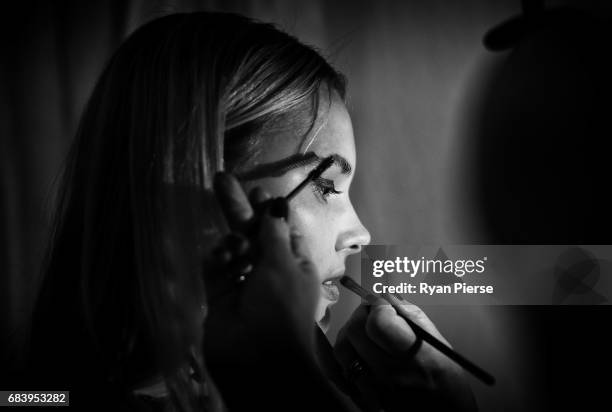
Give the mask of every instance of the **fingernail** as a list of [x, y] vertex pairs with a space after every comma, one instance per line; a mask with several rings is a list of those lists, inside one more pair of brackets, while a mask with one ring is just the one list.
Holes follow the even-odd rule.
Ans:
[[394, 296], [399, 300], [405, 302], [407, 301], [401, 296], [401, 295], [397, 293], [393, 293], [393, 297]]

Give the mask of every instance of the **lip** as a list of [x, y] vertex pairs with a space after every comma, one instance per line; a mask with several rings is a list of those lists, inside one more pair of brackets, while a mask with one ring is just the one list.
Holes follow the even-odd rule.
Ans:
[[[321, 284], [322, 296], [327, 300], [334, 303], [339, 300], [340, 295], [340, 291], [338, 286], [338, 282], [346, 270], [343, 267], [342, 269], [335, 271], [328, 276], [326, 276]], [[326, 284], [323, 282], [330, 282]]]
[[345, 272], [345, 268], [344, 267], [342, 268], [337, 270], [333, 272], [329, 275], [325, 277], [324, 278], [322, 282], [326, 282], [330, 280], [335, 283], [343, 276]]

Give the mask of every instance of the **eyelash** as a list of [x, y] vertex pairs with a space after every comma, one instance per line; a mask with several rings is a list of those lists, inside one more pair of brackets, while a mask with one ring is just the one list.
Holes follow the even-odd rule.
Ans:
[[319, 194], [323, 201], [327, 202], [327, 198], [333, 194], [335, 195], [343, 193], [336, 190], [333, 180], [322, 178], [318, 178], [313, 181], [313, 191]]

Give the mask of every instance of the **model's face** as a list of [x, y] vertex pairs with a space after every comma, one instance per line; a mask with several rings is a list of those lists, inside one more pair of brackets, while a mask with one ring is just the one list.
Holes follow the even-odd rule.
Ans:
[[[302, 235], [310, 253], [310, 258], [317, 268], [321, 283], [321, 294], [317, 309], [317, 320], [324, 331], [329, 321], [329, 306], [333, 305], [339, 298], [338, 278], [344, 273], [346, 256], [359, 252], [362, 246], [370, 242], [370, 235], [358, 218], [349, 197], [349, 190], [356, 168], [356, 159], [355, 146], [351, 120], [344, 104], [339, 99], [334, 98], [330, 107], [326, 101], [323, 105], [327, 113], [315, 126], [312, 133], [306, 139], [294, 137], [280, 136], [273, 137], [271, 142], [255, 161], [252, 170], [263, 169], [280, 161], [285, 163], [282, 168], [285, 172], [273, 177], [262, 177], [244, 182], [245, 189], [249, 191], [259, 185], [273, 197], [285, 196], [295, 188], [320, 161], [315, 159], [308, 164], [291, 167], [291, 160], [287, 164], [286, 158], [300, 160], [299, 154], [314, 152], [321, 159], [334, 154], [336, 162], [317, 180], [306, 187], [290, 202], [289, 225]], [[317, 134], [314, 140], [310, 141], [313, 134]]]

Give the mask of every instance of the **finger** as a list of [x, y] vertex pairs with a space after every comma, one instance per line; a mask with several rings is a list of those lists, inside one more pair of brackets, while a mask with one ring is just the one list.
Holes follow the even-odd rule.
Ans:
[[376, 391], [376, 385], [370, 372], [366, 362], [360, 358], [359, 354], [346, 337], [339, 334], [338, 338], [334, 347], [334, 354], [341, 366], [347, 379], [357, 387], [365, 404], [365, 410], [380, 410], [380, 400]]
[[345, 325], [339, 332], [334, 347], [334, 353], [336, 358], [345, 371], [348, 371], [349, 368], [354, 359], [358, 358], [358, 354], [357, 352], [350, 342], [348, 338], [348, 329]]
[[224, 243], [214, 248], [211, 254], [212, 260], [215, 264], [219, 264], [224, 265], [228, 263], [232, 258], [232, 254], [225, 243]]
[[258, 186], [251, 190], [249, 194], [249, 199], [251, 203], [253, 206], [258, 205], [263, 203], [267, 200], [270, 199], [270, 195], [266, 192], [260, 187]]
[[237, 179], [230, 173], [220, 172], [215, 175], [214, 184], [214, 190], [220, 205], [231, 229], [241, 231], [243, 230], [246, 224], [253, 216], [253, 210], [249, 201], [243, 189]]
[[291, 249], [296, 257], [300, 258], [309, 259], [310, 256], [306, 241], [301, 233], [294, 228], [290, 229], [290, 237]]
[[233, 232], [226, 236], [223, 241], [221, 246], [215, 249], [217, 268], [223, 275], [231, 281], [235, 280], [237, 275], [244, 275], [250, 272], [254, 266], [251, 261], [251, 257], [248, 253], [250, 244], [248, 240], [241, 234]]
[[233, 232], [226, 236], [225, 243], [226, 248], [235, 256], [240, 256], [245, 254], [249, 250], [250, 244], [247, 238], [241, 234]]
[[404, 319], [398, 316], [394, 308], [388, 304], [376, 305], [372, 307], [368, 316], [365, 326], [366, 332], [368, 337], [391, 356], [400, 356], [408, 352], [411, 347], [415, 344], [417, 338], [413, 330]]
[[285, 198], [279, 197], [269, 200], [269, 209], [268, 213], [275, 217], [279, 218], [283, 218], [284, 220], [288, 220], [289, 208], [288, 202]]
[[366, 323], [371, 309], [369, 305], [365, 304], [361, 304], [355, 311], [339, 335], [349, 340], [351, 344], [359, 354], [361, 358], [365, 360], [373, 369], [377, 368], [392, 361], [392, 358], [381, 348], [368, 337], [366, 331]]
[[413, 322], [449, 346], [450, 346], [447, 340], [443, 337], [434, 324], [420, 307], [411, 303], [404, 299], [402, 299], [400, 309], [403, 316], [405, 316]]
[[338, 334], [340, 335], [347, 335], [350, 328], [353, 327], [357, 327], [365, 325], [367, 318], [369, 310], [370, 310], [369, 305], [362, 303], [354, 310], [351, 316], [345, 325]]
[[283, 219], [274, 218], [267, 214], [264, 214], [261, 219], [261, 224], [259, 229], [258, 240], [261, 246], [260, 248], [264, 259], [269, 259], [273, 261], [286, 263], [291, 261], [295, 262], [290, 245], [289, 227]]
[[236, 279], [236, 277], [241, 275], [245, 276], [249, 274], [253, 269], [253, 264], [248, 260], [250, 259], [236, 259], [231, 262], [227, 265], [227, 270], [228, 274], [232, 279]]
[[204, 263], [202, 275], [206, 286], [206, 295], [209, 303], [214, 302], [218, 303], [217, 298], [221, 296], [225, 296], [229, 290], [233, 289], [233, 280], [228, 269], [232, 258], [231, 254], [223, 244], [221, 244], [211, 251], [211, 253]]
[[388, 355], [386, 351], [381, 348], [367, 337], [365, 333], [360, 335], [348, 334], [349, 340], [359, 355], [366, 362], [374, 380], [381, 383], [386, 386], [393, 383], [403, 382], [411, 385], [419, 382], [422, 378], [423, 371], [416, 362], [414, 357], [399, 358]]

